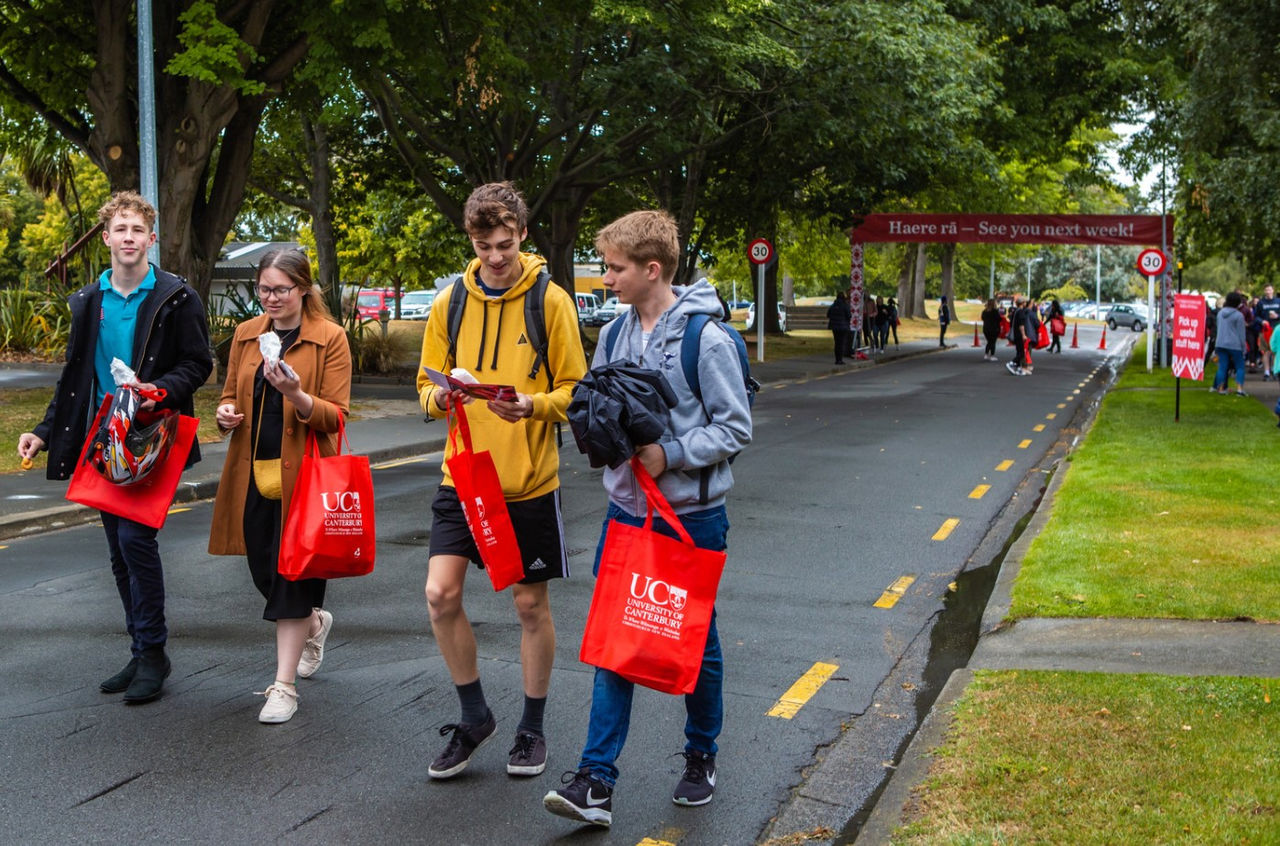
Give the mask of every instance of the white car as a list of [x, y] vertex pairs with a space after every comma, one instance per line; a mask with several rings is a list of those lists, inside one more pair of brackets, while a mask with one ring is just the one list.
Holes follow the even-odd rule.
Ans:
[[412, 291], [403, 295], [400, 301], [400, 311], [401, 319], [412, 320], [428, 320], [433, 302], [437, 294], [436, 289]]
[[[755, 325], [755, 304], [754, 302], [749, 306], [746, 324], [746, 330], [750, 331], [754, 329]], [[777, 306], [778, 317], [780, 330], [786, 332], [786, 314], [784, 306], [780, 302]]]
[[602, 324], [612, 320], [623, 313], [630, 308], [630, 304], [621, 304], [617, 296], [612, 296], [607, 298], [603, 304], [597, 309], [596, 314], [597, 321]]

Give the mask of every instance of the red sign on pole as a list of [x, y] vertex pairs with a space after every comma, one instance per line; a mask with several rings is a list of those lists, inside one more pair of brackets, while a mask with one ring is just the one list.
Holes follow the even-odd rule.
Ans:
[[1206, 317], [1206, 307], [1204, 296], [1188, 294], [1176, 294], [1174, 298], [1172, 346], [1172, 372], [1174, 377], [1202, 380], [1204, 376], [1204, 364]]

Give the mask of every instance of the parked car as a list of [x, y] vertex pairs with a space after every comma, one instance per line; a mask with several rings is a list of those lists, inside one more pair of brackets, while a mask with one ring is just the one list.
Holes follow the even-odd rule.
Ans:
[[1143, 331], [1150, 322], [1146, 307], [1141, 305], [1119, 304], [1113, 306], [1106, 314], [1105, 322], [1110, 329], [1115, 330], [1119, 326], [1126, 326], [1137, 332]]
[[612, 320], [630, 308], [630, 304], [622, 304], [616, 296], [612, 296], [607, 298], [601, 306], [597, 309], [596, 316], [601, 326]]
[[[746, 323], [746, 328], [749, 332], [755, 328], [755, 316], [756, 312], [754, 301], [749, 307]], [[786, 312], [783, 304], [778, 304], [777, 308], [779, 324], [781, 331], [786, 332]]]
[[403, 295], [400, 302], [401, 310], [401, 319], [414, 320], [427, 320], [429, 316], [433, 302], [438, 292], [434, 288], [425, 290], [412, 291]]
[[575, 299], [580, 323], [586, 326], [596, 326], [601, 324], [597, 313], [600, 307], [600, 303], [597, 297], [591, 293], [575, 293]]
[[356, 307], [361, 319], [366, 320], [380, 320], [379, 312], [385, 308], [393, 318], [395, 314], [395, 289], [366, 289], [359, 292], [356, 302]]

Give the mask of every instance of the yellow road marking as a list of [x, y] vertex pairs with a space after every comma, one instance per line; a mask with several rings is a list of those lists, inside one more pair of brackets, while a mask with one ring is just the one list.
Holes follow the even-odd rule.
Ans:
[[3, 550], [9, 548], [9, 546], [7, 545], [0, 545], [0, 550]]
[[900, 577], [892, 584], [885, 591], [873, 605], [874, 607], [887, 609], [892, 608], [905, 593], [905, 592], [914, 581], [916, 577], [907, 575]]
[[1031, 439], [1025, 439], [1019, 443], [1018, 446], [1019, 449], [1025, 449], [1029, 447], [1032, 442]]
[[646, 837], [638, 842], [637, 846], [675, 846], [675, 844], [669, 841]]
[[1065, 403], [1060, 403], [1055, 406], [1059, 409], [1065, 409], [1066, 405]]
[[167, 513], [169, 515], [186, 512], [192, 509], [189, 507], [175, 507], [169, 509]]
[[371, 466], [371, 469], [389, 469], [397, 467], [421, 462], [426, 460], [426, 456], [417, 456], [413, 457], [389, 461], [377, 464]]
[[790, 720], [818, 691], [839, 667], [834, 664], [817, 662], [793, 684], [777, 701], [766, 715]]
[[975, 499], [981, 499], [990, 489], [990, 485], [983, 484], [977, 486], [969, 493], [968, 498]]
[[935, 533], [932, 537], [932, 540], [937, 541], [945, 540], [960, 523], [959, 518], [948, 518]]
[[1073, 395], [1077, 395], [1081, 393], [1081, 390], [1078, 388], [1073, 390]]
[[1010, 469], [1013, 465], [1015, 461], [1008, 459], [1001, 462], [996, 466], [995, 470], [998, 472], [1004, 472]]
[[1038, 424], [1033, 427], [1033, 431], [1038, 432], [1042, 432], [1046, 429], [1045, 424]]
[[1046, 419], [1051, 420], [1055, 419], [1056, 417], [1056, 413], [1049, 413], [1046, 415]]

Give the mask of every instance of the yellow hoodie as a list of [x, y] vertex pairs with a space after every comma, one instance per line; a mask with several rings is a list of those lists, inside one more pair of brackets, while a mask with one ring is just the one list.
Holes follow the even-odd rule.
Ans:
[[[549, 362], [555, 388], [548, 391], [545, 369], [529, 378], [536, 357], [524, 326], [524, 298], [546, 261], [522, 252], [519, 257], [523, 272], [519, 281], [495, 300], [485, 295], [474, 281], [481, 261], [474, 258], [460, 280], [442, 290], [433, 304], [424, 335], [420, 364], [447, 373], [455, 367], [463, 367], [483, 383], [514, 385], [517, 392], [533, 397], [533, 416], [512, 424], [499, 419], [479, 399], [465, 406], [476, 451], [491, 451], [507, 501], [520, 501], [540, 496], [559, 488], [558, 457], [553, 423], [565, 422], [573, 388], [586, 372], [586, 358], [582, 347], [576, 307], [564, 289], [553, 283], [547, 287], [545, 306]], [[456, 361], [449, 358], [448, 325], [449, 300], [458, 295], [468, 296], [456, 345]], [[433, 400], [437, 388], [420, 368], [416, 381], [422, 407], [432, 418], [446, 417]], [[443, 467], [445, 485], [453, 485], [446, 463]], [[446, 460], [453, 455], [452, 448], [446, 448]]]

